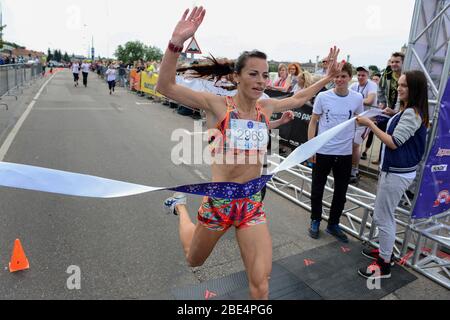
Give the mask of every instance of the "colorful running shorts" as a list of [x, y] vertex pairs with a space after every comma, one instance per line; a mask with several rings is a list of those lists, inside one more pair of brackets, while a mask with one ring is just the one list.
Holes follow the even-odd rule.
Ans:
[[199, 210], [198, 217], [199, 223], [208, 229], [214, 231], [225, 231], [234, 226], [238, 229], [246, 228], [267, 223], [261, 192], [246, 199], [233, 200], [227, 199], [218, 199], [205, 197], [202, 205]]

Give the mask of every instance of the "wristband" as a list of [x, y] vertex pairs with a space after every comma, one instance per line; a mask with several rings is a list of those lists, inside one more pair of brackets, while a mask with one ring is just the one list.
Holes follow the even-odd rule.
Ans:
[[168, 49], [174, 53], [181, 53], [183, 50], [183, 46], [179, 47], [175, 45], [170, 41], [168, 47]]

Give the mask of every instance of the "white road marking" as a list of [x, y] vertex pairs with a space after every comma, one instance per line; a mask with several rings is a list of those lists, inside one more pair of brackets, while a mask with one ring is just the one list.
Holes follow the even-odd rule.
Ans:
[[0, 149], [0, 161], [3, 161], [16, 136], [24, 122], [28, 116], [44, 89], [48, 84], [56, 75], [55, 73], [51, 78], [46, 81], [38, 92], [33, 99], [33, 100], [29, 105], [24, 113], [20, 118], [14, 127], [11, 131], [3, 144]]

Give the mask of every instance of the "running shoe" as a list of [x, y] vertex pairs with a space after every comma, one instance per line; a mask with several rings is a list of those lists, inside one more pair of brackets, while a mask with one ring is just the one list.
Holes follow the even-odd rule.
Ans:
[[358, 274], [363, 277], [367, 279], [386, 279], [391, 278], [391, 267], [389, 263], [385, 263], [383, 259], [382, 258], [378, 258], [378, 259], [366, 268], [362, 268], [358, 270]]
[[345, 234], [341, 229], [339, 225], [329, 225], [327, 229], [326, 228], [326, 232], [338, 239], [340, 241], [344, 243], [348, 243], [349, 242], [348, 238]]
[[[372, 260], [376, 260], [375, 261], [379, 259], [380, 255], [379, 256], [380, 252], [379, 249], [373, 249], [367, 248], [362, 251], [362, 255]], [[394, 254], [392, 254], [390, 266], [392, 267], [395, 266], [395, 258]]]
[[175, 193], [172, 197], [167, 199], [164, 203], [164, 207], [166, 211], [167, 214], [171, 214], [178, 215], [176, 211], [176, 206], [179, 205], [186, 205], [187, 203], [187, 198], [185, 194], [181, 193]]
[[320, 228], [320, 221], [318, 220], [314, 220], [311, 222], [311, 226], [309, 230], [310, 237], [314, 239], [318, 239], [319, 238]]
[[357, 176], [351, 176], [349, 182], [351, 184], [357, 184], [359, 181], [359, 177]]

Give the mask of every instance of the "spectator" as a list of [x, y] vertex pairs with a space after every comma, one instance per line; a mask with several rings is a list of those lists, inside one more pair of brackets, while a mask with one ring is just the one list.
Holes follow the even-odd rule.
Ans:
[[288, 69], [286, 65], [284, 64], [280, 64], [278, 68], [278, 78], [274, 83], [273, 87], [270, 87], [270, 89], [278, 91], [287, 92], [290, 86], [290, 83], [288, 75]]
[[321, 62], [321, 69], [318, 69], [315, 73], [315, 75], [320, 76], [322, 77], [326, 75], [328, 67], [328, 58], [323, 58]]
[[3, 56], [0, 56], [0, 65], [5, 65], [5, 61]]
[[398, 52], [393, 53], [389, 62], [389, 66], [383, 74], [380, 80], [379, 88], [378, 93], [378, 101], [382, 109], [387, 111], [385, 112], [392, 116], [399, 110], [400, 105], [400, 101], [398, 95], [398, 81], [402, 73], [403, 64], [405, 57], [404, 53]]
[[307, 88], [314, 84], [315, 81], [314, 80], [312, 74], [307, 71], [303, 70], [299, 73], [299, 74], [297, 78], [297, 84], [294, 86], [293, 91], [295, 93], [299, 92], [299, 91]]
[[[321, 78], [323, 78], [327, 73], [329, 62], [328, 63], [328, 58], [323, 58], [321, 64], [321, 69], [320, 69], [317, 71], [316, 71], [315, 75]], [[331, 83], [327, 84], [325, 88], [324, 88], [325, 90], [329, 90], [335, 87], [335, 85], [332, 81]]]
[[[362, 153], [361, 160], [366, 160], [368, 159], [368, 155], [367, 154], [372, 146], [374, 138], [374, 134], [373, 131], [370, 130], [366, 144], [364, 152]], [[381, 74], [377, 73], [372, 76], [371, 80], [378, 85], [379, 85], [381, 77]]]
[[[346, 201], [346, 197], [352, 166], [352, 145], [355, 132], [354, 128], [349, 128], [344, 132], [340, 133], [319, 151], [316, 156], [316, 163], [313, 170], [311, 198], [312, 208], [310, 235], [314, 240], [319, 238], [323, 211], [322, 204], [325, 186], [329, 175], [332, 170], [335, 182], [334, 193], [328, 224], [327, 232], [343, 242], [348, 242], [348, 238], [339, 227], [340, 220]], [[349, 89], [349, 84], [352, 78], [353, 70], [351, 64], [346, 63], [341, 72], [335, 79], [335, 88], [319, 94], [316, 99], [308, 132], [308, 137], [311, 141], [316, 135], [317, 124], [319, 135], [363, 112], [363, 96]]]
[[[377, 97], [378, 87], [374, 82], [369, 79], [370, 71], [367, 67], [362, 66], [357, 68], [357, 74], [358, 82], [354, 83], [350, 88], [350, 90], [357, 92], [363, 96], [364, 102], [364, 107], [366, 111], [372, 108], [378, 108]], [[367, 136], [369, 132], [369, 129], [364, 127], [359, 127], [356, 131], [354, 142], [353, 151], [353, 163], [352, 172], [350, 180], [350, 183], [357, 183], [359, 179], [359, 165], [361, 157], [361, 146]], [[367, 153], [365, 150], [362, 157], [367, 159]]]
[[42, 71], [41, 73], [42, 77], [45, 77], [47, 64], [48, 63], [44, 62], [42, 64]]
[[381, 173], [378, 185], [378, 190], [374, 208], [374, 222], [379, 230], [380, 250], [364, 250], [363, 255], [375, 261], [370, 267], [359, 269], [358, 273], [365, 278], [390, 278], [393, 261], [393, 250], [396, 238], [396, 232], [395, 211], [403, 195], [416, 177], [416, 171], [425, 152], [427, 131], [429, 124], [428, 93], [427, 79], [422, 71], [413, 71], [404, 73], [399, 79], [398, 95], [401, 102], [399, 113], [389, 120], [386, 133], [377, 127], [369, 118], [357, 118], [358, 124], [370, 127], [376, 136], [383, 141]]
[[[399, 52], [394, 52], [389, 61], [389, 65], [386, 69], [381, 78], [378, 90], [378, 99], [379, 107], [384, 110], [386, 115], [392, 116], [396, 114], [399, 109], [400, 105], [400, 101], [398, 95], [398, 81], [401, 75], [405, 56], [404, 54]], [[382, 120], [378, 122], [378, 126], [382, 131], [386, 131], [388, 119], [379, 119]], [[378, 161], [371, 162], [374, 164], [379, 165], [381, 158], [381, 152], [380, 152]]]
[[378, 87], [380, 82], [381, 76], [381, 74], [379, 73], [375, 73], [371, 78], [371, 80], [377, 84]]
[[292, 92], [294, 87], [296, 86], [298, 79], [298, 77], [301, 71], [301, 67], [299, 63], [292, 63], [288, 65], [288, 70], [289, 76], [290, 86], [288, 90], [290, 92]]
[[125, 83], [126, 71], [126, 66], [121, 60], [119, 63], [119, 70], [118, 74], [119, 80], [119, 85], [123, 87], [127, 86], [126, 85]]

